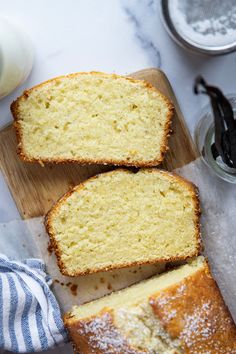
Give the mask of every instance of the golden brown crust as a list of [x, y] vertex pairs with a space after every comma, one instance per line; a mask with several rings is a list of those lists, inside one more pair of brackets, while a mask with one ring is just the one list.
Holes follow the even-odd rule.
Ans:
[[[201, 267], [193, 274], [188, 276], [176, 284], [155, 293], [149, 297], [149, 302], [167, 334], [174, 340], [178, 341], [178, 346], [181, 352], [188, 354], [236, 354], [236, 327], [224, 302], [216, 283], [212, 277], [206, 260]], [[115, 324], [113, 310], [109, 308], [103, 308], [102, 311], [89, 317], [78, 320], [73, 314], [68, 313], [64, 318], [64, 323], [70, 334], [72, 340], [80, 351], [84, 354], [92, 353], [99, 354], [116, 354], [126, 353], [139, 354], [144, 353], [132, 348], [127, 343], [128, 338], [124, 337]]]
[[150, 303], [164, 328], [173, 339], [179, 338], [182, 343], [184, 353], [191, 354], [197, 353], [202, 354], [224, 354], [231, 354], [236, 353], [236, 327], [226, 306], [220, 293], [218, 286], [212, 277], [207, 262], [204, 267], [192, 275], [186, 278], [177, 284], [157, 293], [150, 298]]
[[[58, 164], [63, 163], [78, 163], [82, 165], [91, 164], [99, 164], [112, 165], [123, 166], [146, 167], [153, 167], [159, 165], [163, 161], [165, 152], [168, 150], [168, 138], [170, 134], [171, 130], [171, 120], [173, 113], [174, 108], [172, 104], [166, 96], [165, 96], [153, 86], [143, 80], [139, 80], [129, 77], [125, 77], [114, 74], [108, 74], [97, 72], [80, 72], [58, 77], [48, 80], [29, 89], [24, 91], [23, 94], [14, 101], [12, 103], [10, 108], [14, 119], [14, 123], [13, 125], [15, 129], [18, 147], [17, 152], [19, 156], [23, 161], [28, 162], [34, 163], [36, 162], [41, 164], [48, 163], [54, 163]], [[165, 101], [169, 110], [167, 115], [161, 147], [159, 157], [153, 160], [147, 161], [138, 161], [106, 159], [102, 160], [90, 159], [59, 159], [61, 158], [53, 159], [46, 158], [42, 159], [38, 158], [33, 158], [29, 157], [25, 151], [23, 141], [21, 126], [19, 122], [20, 121], [19, 106], [20, 102], [27, 99], [31, 92], [32, 91], [49, 83], [54, 82], [63, 78], [67, 78], [79, 76], [87, 74], [100, 75], [107, 77], [118, 78], [122, 78], [131, 82], [136, 83], [142, 83], [145, 87], [158, 93], [161, 98]]]
[[[173, 178], [188, 188], [192, 195], [193, 200], [195, 205], [195, 227], [196, 247], [195, 252], [191, 253], [185, 257], [179, 256], [148, 261], [127, 262], [127, 263], [115, 266], [116, 265], [112, 265], [107, 267], [94, 269], [88, 269], [85, 271], [77, 271], [72, 273], [67, 270], [65, 265], [62, 260], [60, 248], [56, 240], [52, 227], [52, 221], [53, 217], [57, 210], [63, 203], [75, 190], [78, 191], [83, 189], [84, 185], [104, 174], [102, 173], [94, 176], [88, 179], [84, 182], [75, 187], [60, 198], [54, 205], [45, 217], [45, 225], [47, 232], [49, 235], [51, 244], [55, 252], [57, 259], [58, 266], [60, 270], [63, 275], [72, 276], [79, 276], [105, 271], [109, 271], [115, 269], [126, 268], [131, 266], [147, 264], [161, 263], [172, 262], [181, 260], [185, 260], [199, 255], [201, 248], [200, 225], [199, 219], [200, 213], [198, 193], [197, 187], [192, 183], [174, 173], [171, 173], [167, 171], [158, 169], [148, 169], [145, 171], [150, 171], [150, 173], [161, 173]], [[113, 174], [119, 171], [123, 171], [126, 173], [134, 173], [130, 171], [123, 169], [115, 169], [117, 170], [105, 172], [105, 174]]]
[[107, 308], [101, 311], [98, 315], [80, 321], [76, 321], [68, 314], [64, 316], [64, 322], [65, 326], [69, 332], [70, 337], [76, 348], [79, 353], [86, 354], [147, 354], [147, 351], [141, 351], [130, 346], [115, 325], [114, 326], [113, 311]]

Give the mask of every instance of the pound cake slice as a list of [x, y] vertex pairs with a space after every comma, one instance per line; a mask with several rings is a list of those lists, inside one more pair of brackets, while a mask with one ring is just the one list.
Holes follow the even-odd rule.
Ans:
[[180, 177], [169, 172], [156, 169], [145, 169], [136, 173], [126, 170], [119, 169], [114, 171], [98, 175], [77, 186], [56, 203], [46, 217], [46, 227], [51, 239], [52, 246], [55, 250], [61, 272], [65, 275], [74, 276], [112, 269], [144, 264], [178, 260], [182, 260], [198, 255], [200, 248], [199, 215], [199, 204], [196, 187]]
[[164, 153], [167, 149], [167, 141], [170, 129], [170, 122], [172, 114], [172, 106], [168, 99], [151, 85], [141, 80], [136, 80], [112, 74], [92, 72], [88, 73], [79, 73], [58, 77], [27, 90], [10, 106], [15, 121], [15, 125], [18, 141], [18, 153], [23, 160], [31, 162], [77, 162], [83, 164], [93, 163], [138, 166], [156, 166], [162, 162]]
[[202, 257], [198, 258], [176, 269], [144, 281], [130, 287], [89, 303], [75, 307], [63, 318], [76, 350], [80, 353], [87, 354], [167, 354], [181, 354], [185, 353], [192, 354], [231, 354], [236, 353], [236, 328], [217, 286], [211, 275], [207, 262]]

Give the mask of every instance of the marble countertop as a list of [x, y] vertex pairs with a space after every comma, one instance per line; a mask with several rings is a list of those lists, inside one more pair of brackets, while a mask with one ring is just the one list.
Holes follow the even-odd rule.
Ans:
[[[88, 71], [92, 70], [127, 74], [144, 68], [153, 67], [161, 68], [167, 75], [176, 94], [191, 134], [199, 117], [201, 108], [205, 104], [204, 97], [195, 96], [192, 90], [194, 79], [198, 74], [202, 74], [207, 81], [220, 87], [227, 93], [235, 93], [236, 71], [236, 53], [215, 57], [199, 56], [186, 51], [173, 42], [167, 33], [160, 17], [159, 0], [66, 0], [34, 0], [0, 0], [1, 14], [18, 23], [31, 36], [35, 51], [35, 63], [31, 74], [26, 82], [9, 96], [0, 101], [0, 128], [12, 120], [9, 107], [12, 100], [21, 94], [22, 90], [55, 76], [78, 71]], [[0, 221], [8, 221], [19, 217], [18, 213], [1, 173], [0, 175]], [[70, 353], [68, 349], [61, 352]], [[60, 352], [57, 348], [53, 352]]]
[[[13, 99], [20, 95], [23, 90], [50, 78], [60, 75], [78, 71], [88, 71], [93, 70], [125, 74], [149, 67], [157, 67], [162, 69], [168, 77], [179, 101], [180, 105], [189, 128], [192, 133], [199, 118], [200, 110], [205, 102], [203, 97], [195, 96], [192, 90], [194, 79], [198, 74], [202, 74], [209, 83], [220, 86], [227, 93], [235, 92], [236, 72], [236, 53], [215, 57], [210, 57], [193, 54], [179, 47], [168, 35], [163, 25], [159, 10], [159, 0], [66, 0], [42, 0], [38, 1], [24, 0], [0, 0], [1, 14], [18, 23], [31, 37], [35, 51], [35, 60], [32, 72], [27, 81], [10, 95], [0, 101], [0, 128], [12, 120], [9, 107]], [[8, 221], [19, 216], [3, 179], [0, 174], [0, 209], [1, 221]]]

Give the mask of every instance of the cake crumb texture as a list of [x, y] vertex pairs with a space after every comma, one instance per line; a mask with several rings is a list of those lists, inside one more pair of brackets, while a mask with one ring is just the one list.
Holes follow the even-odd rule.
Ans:
[[149, 84], [143, 81], [111, 74], [91, 72], [92, 73], [80, 73], [59, 77], [48, 81], [28, 90], [10, 106], [15, 120], [15, 124], [18, 140], [18, 151], [21, 159], [31, 162], [76, 162], [84, 164], [93, 163], [104, 163], [135, 166], [155, 166], [162, 162], [167, 146], [167, 140], [170, 129], [170, 122], [172, 114], [172, 106], [168, 99], [157, 90]]
[[146, 169], [135, 173], [125, 170], [117, 170], [99, 175], [74, 188], [71, 192], [64, 196], [49, 212], [46, 219], [46, 226], [58, 258], [58, 264], [63, 274], [72, 276], [140, 264], [155, 263], [176, 260], [182, 260], [197, 255], [200, 250], [199, 209], [197, 191], [194, 186], [180, 177], [158, 169]]

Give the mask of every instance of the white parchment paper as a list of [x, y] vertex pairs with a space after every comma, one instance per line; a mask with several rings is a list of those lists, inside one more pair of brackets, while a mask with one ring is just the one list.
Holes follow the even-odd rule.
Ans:
[[109, 272], [105, 272], [79, 277], [67, 277], [60, 274], [57, 264], [55, 255], [48, 250], [49, 242], [49, 238], [45, 230], [44, 224], [44, 220], [41, 216], [40, 218], [33, 218], [26, 221], [20, 220], [10, 222], [6, 224], [0, 224], [0, 253], [4, 253], [9, 257], [20, 260], [33, 257], [43, 259], [47, 267], [48, 272], [54, 280], [53, 285], [53, 290], [60, 304], [63, 313], [70, 309], [73, 305], [83, 303], [98, 298], [115, 290], [117, 290], [155, 274], [164, 268], [163, 266], [154, 265], [138, 266]]
[[[83, 303], [102, 296], [114, 290], [117, 290], [150, 276], [162, 270], [159, 266], [151, 265], [107, 272], [75, 278], [66, 277], [61, 275], [58, 269], [55, 256], [48, 251], [49, 239], [45, 231], [43, 222], [43, 218], [35, 218], [25, 221], [15, 221], [5, 224], [0, 224], [0, 252], [16, 259], [22, 259], [32, 257], [38, 257], [43, 259], [47, 266], [47, 270], [54, 280], [53, 290], [61, 306], [63, 312], [67, 311], [72, 305]], [[197, 185], [199, 189], [202, 212], [201, 221], [202, 237], [205, 250], [204, 254], [208, 257], [214, 276], [218, 283], [226, 302], [236, 322], [236, 208], [236, 186], [223, 181], [213, 174], [207, 166], [199, 159], [194, 162], [179, 169], [176, 172], [192, 181]]]
[[236, 185], [224, 181], [214, 174], [204, 162], [200, 158], [193, 162], [176, 171], [176, 172], [187, 178], [198, 186], [202, 211], [201, 220], [201, 225], [202, 237], [204, 248], [204, 253], [208, 258], [214, 276], [220, 288], [224, 298], [230, 310], [235, 322], [236, 320]]

